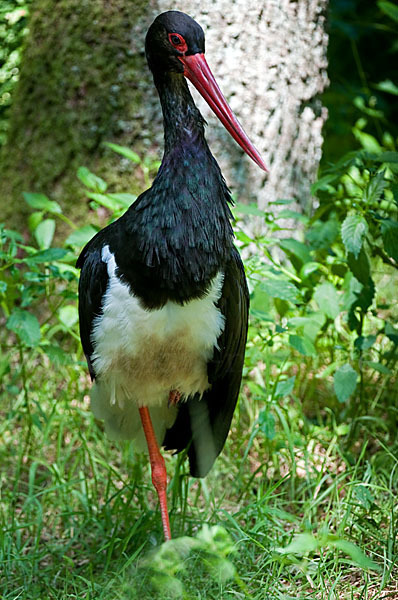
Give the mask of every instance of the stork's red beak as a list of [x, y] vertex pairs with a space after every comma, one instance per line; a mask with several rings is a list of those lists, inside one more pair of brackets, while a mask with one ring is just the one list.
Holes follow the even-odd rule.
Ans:
[[206, 61], [204, 54], [199, 53], [192, 55], [178, 57], [184, 66], [184, 74], [193, 84], [225, 127], [235, 140], [253, 161], [262, 169], [267, 172], [268, 171], [260, 154], [251, 142], [229, 106], [218, 85]]

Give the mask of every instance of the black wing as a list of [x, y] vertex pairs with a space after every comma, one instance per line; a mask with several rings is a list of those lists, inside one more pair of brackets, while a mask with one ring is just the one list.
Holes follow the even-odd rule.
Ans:
[[77, 268], [81, 268], [81, 273], [79, 283], [79, 311], [80, 333], [83, 348], [87, 361], [91, 379], [95, 380], [95, 372], [90, 358], [93, 352], [93, 348], [91, 340], [91, 336], [94, 317], [101, 315], [102, 299], [105, 294], [109, 279], [107, 269], [107, 264], [101, 260], [102, 245], [97, 235], [86, 246], [81, 253], [76, 264]]
[[240, 387], [247, 334], [249, 298], [243, 264], [235, 247], [231, 259], [226, 268], [223, 289], [218, 305], [225, 318], [225, 327], [218, 340], [218, 347], [215, 351], [213, 358], [208, 364], [208, 377], [212, 387], [205, 392], [201, 399], [196, 395], [180, 405], [178, 415], [173, 427], [167, 430], [163, 444], [166, 449], [173, 449], [179, 452], [188, 447], [191, 476], [203, 477], [207, 474], [223, 447], [228, 434]]

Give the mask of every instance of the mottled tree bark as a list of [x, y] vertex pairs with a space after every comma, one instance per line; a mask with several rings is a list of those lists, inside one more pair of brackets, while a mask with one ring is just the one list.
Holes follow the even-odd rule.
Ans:
[[[101, 146], [102, 141], [113, 141], [130, 146], [140, 154], [161, 155], [162, 135], [160, 106], [144, 57], [144, 40], [146, 29], [158, 13], [171, 8], [165, 0], [134, 1], [124, 0], [35, 0], [19, 84], [13, 103], [9, 140], [2, 154], [0, 173], [0, 211], [6, 220], [21, 204], [21, 192], [25, 190], [44, 192], [61, 201], [77, 219], [88, 209], [82, 204], [83, 194], [75, 179], [75, 171], [81, 163], [90, 167], [110, 182], [114, 189], [138, 191], [143, 182], [137, 182], [134, 167]], [[321, 153], [321, 130], [326, 114], [318, 97], [327, 83], [326, 68], [327, 37], [324, 30], [324, 14], [328, 0], [266, 0], [217, 0], [198, 3], [193, 0], [177, 0], [172, 7], [193, 15], [205, 29], [207, 59], [233, 109], [268, 163], [270, 170], [268, 178], [247, 158], [219, 124], [203, 101], [197, 101], [209, 124], [207, 137], [229, 183], [241, 201], [258, 201], [262, 207], [270, 200], [295, 197], [302, 205], [309, 201], [309, 183], [314, 179]]]

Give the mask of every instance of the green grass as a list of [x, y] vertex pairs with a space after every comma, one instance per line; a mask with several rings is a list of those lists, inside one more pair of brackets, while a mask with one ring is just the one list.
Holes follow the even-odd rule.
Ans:
[[[176, 540], [169, 544], [169, 557], [164, 559], [160, 518], [145, 455], [135, 454], [131, 444], [116, 445], [108, 441], [90, 413], [88, 397], [89, 382], [80, 356], [71, 356], [70, 364], [56, 367], [43, 355], [25, 353], [24, 386], [17, 387], [18, 366], [9, 373], [1, 400], [1, 462], [0, 547], [2, 571], [1, 599], [199, 598], [248, 598], [253, 599], [284, 598], [393, 598], [397, 590], [397, 444], [384, 413], [396, 393], [385, 389], [370, 413], [355, 422], [355, 438], [349, 435], [353, 429], [337, 423], [333, 414], [325, 405], [320, 391], [315, 388], [306, 403], [294, 390], [270, 406], [275, 430], [267, 437], [257, 420], [267, 398], [256, 397], [247, 385], [262, 374], [251, 367], [225, 450], [205, 481], [189, 478], [183, 457], [167, 457], [171, 527]], [[210, 533], [208, 542], [198, 541], [198, 534], [205, 525], [221, 525], [222, 531]], [[181, 551], [181, 535], [197, 541], [196, 547]], [[377, 394], [377, 387], [370, 384], [367, 394]]]
[[[206, 480], [190, 479], [184, 456], [166, 456], [169, 479], [168, 497], [173, 541], [164, 544], [159, 511], [146, 456], [135, 452], [132, 443], [114, 444], [108, 440], [90, 412], [88, 375], [77, 332], [76, 287], [78, 273], [74, 267], [78, 249], [95, 230], [91, 227], [75, 228], [61, 249], [52, 246], [56, 220], [69, 221], [58, 204], [40, 194], [24, 194], [33, 211], [29, 224], [33, 236], [27, 241], [19, 234], [0, 226], [0, 346], [0, 478], [0, 600], [96, 600], [155, 599], [210, 600], [386, 600], [398, 597], [397, 538], [398, 457], [397, 318], [397, 223], [396, 152], [387, 152], [374, 156], [358, 153], [344, 160], [316, 184], [320, 190], [321, 206], [312, 218], [287, 209], [289, 200], [280, 201], [282, 213], [237, 205], [236, 212], [253, 213], [267, 222], [267, 233], [251, 239], [237, 221], [237, 243], [257, 249], [245, 260], [251, 291], [251, 317], [242, 391], [226, 446]], [[95, 210], [104, 205], [111, 219], [121, 213], [133, 198], [106, 193], [107, 183], [85, 169], [79, 171]], [[301, 238], [274, 239], [282, 218], [300, 223]]]

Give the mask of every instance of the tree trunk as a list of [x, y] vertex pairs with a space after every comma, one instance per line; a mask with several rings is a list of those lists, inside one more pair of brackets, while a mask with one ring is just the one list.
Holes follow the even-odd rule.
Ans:
[[[138, 154], [160, 155], [162, 142], [161, 114], [156, 92], [145, 64], [144, 41], [146, 29], [158, 13], [171, 8], [165, 0], [136, 1], [120, 0], [34, 0], [30, 28], [22, 65], [20, 80], [13, 102], [8, 142], [3, 152], [0, 174], [0, 210], [7, 219], [20, 208], [22, 191], [41, 191], [61, 201], [69, 214], [81, 220], [87, 209], [82, 200], [83, 193], [75, 179], [76, 168], [83, 164], [93, 169], [117, 190], [143, 190], [133, 166], [100, 145], [105, 140], [131, 146]], [[257, 201], [261, 207], [278, 198], [294, 198], [304, 205], [309, 200], [309, 185], [314, 179], [321, 154], [322, 126], [327, 115], [318, 97], [327, 84], [326, 65], [327, 38], [324, 29], [327, 0], [268, 0], [264, 4], [254, 0], [216, 0], [199, 5], [195, 0], [177, 0], [172, 7], [191, 14], [205, 28], [207, 59], [227, 98], [250, 136], [263, 154], [270, 171], [268, 178], [246, 157], [219, 124], [205, 103], [197, 100], [209, 124], [207, 137], [229, 184], [241, 201]]]

